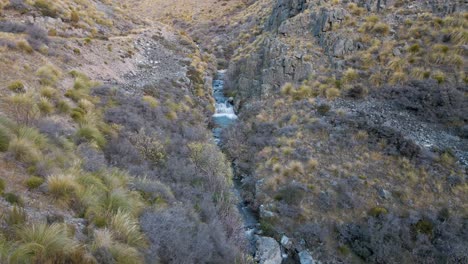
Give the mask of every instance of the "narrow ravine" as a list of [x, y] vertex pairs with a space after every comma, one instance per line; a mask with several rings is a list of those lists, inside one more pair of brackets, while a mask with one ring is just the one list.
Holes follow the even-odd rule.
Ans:
[[[215, 126], [213, 130], [214, 141], [219, 145], [222, 144], [221, 139], [221, 134], [224, 129], [236, 122], [237, 118], [232, 103], [232, 98], [226, 98], [224, 94], [224, 69], [217, 72], [216, 77], [213, 82], [213, 95], [215, 99], [215, 113], [213, 116]], [[234, 176], [234, 188], [240, 202], [237, 207], [243, 219], [244, 229], [247, 238], [249, 242], [249, 251], [252, 255], [255, 254], [256, 248], [256, 237], [255, 237], [259, 230], [259, 222], [257, 216], [242, 198], [240, 194], [242, 186], [241, 179]]]

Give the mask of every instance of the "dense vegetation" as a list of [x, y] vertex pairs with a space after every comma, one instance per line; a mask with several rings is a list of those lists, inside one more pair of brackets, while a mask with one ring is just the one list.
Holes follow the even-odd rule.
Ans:
[[[240, 21], [259, 21], [250, 27], [255, 34], [235, 39], [240, 47], [233, 54], [228, 72], [229, 94], [235, 96], [241, 122], [224, 133], [225, 149], [235, 164], [235, 174], [243, 178], [244, 197], [259, 214], [262, 230], [279, 241], [286, 235], [294, 244], [287, 249], [293, 257], [305, 246], [316, 259], [329, 262], [414, 263], [464, 263], [468, 257], [466, 253], [467, 197], [466, 166], [467, 90], [465, 51], [468, 17], [462, 8], [446, 9], [410, 1], [386, 1], [384, 7], [380, 1], [258, 1], [244, 12]], [[459, 140], [460, 145], [426, 135], [418, 133], [447, 133]], [[259, 19], [257, 15], [262, 2], [272, 9]]]
[[[232, 171], [224, 156], [214, 143], [208, 125], [212, 107], [210, 85], [204, 81], [205, 75], [212, 74], [211, 57], [200, 52], [190, 38], [173, 30], [156, 25], [154, 29], [133, 33], [130, 23], [121, 9], [126, 7], [107, 2], [103, 13], [103, 6], [93, 1], [12, 1], [1, 1], [0, 40], [1, 60], [7, 66], [2, 66], [0, 121], [0, 263], [9, 263], [241, 263], [249, 261], [243, 250], [244, 240], [240, 221], [231, 188]], [[176, 71], [180, 79], [157, 79], [147, 72], [148, 66], [133, 59], [134, 56], [158, 56], [171, 56], [169, 70]], [[132, 66], [139, 76], [135, 78], [113, 69], [120, 63]], [[143, 53], [149, 51], [134, 43], [135, 39], [158, 46], [158, 53]], [[105, 74], [114, 78], [111, 85], [102, 85]], [[20, 21], [27, 16], [35, 16], [34, 21]], [[117, 33], [125, 35], [121, 38], [112, 39]]]
[[[323, 263], [463, 263], [468, 261], [468, 193], [467, 170], [468, 114], [466, 57], [468, 15], [461, 1], [219, 0], [187, 1], [140, 0], [107, 1], [87, 0], [0, 0], [0, 263], [253, 263], [247, 252], [242, 220], [237, 209], [232, 178], [240, 178], [242, 201], [258, 215], [260, 236], [274, 237], [287, 263], [304, 261], [304, 252]], [[216, 69], [226, 69], [226, 97], [233, 97], [240, 120], [223, 132], [221, 150], [211, 136], [213, 105], [211, 86]]]

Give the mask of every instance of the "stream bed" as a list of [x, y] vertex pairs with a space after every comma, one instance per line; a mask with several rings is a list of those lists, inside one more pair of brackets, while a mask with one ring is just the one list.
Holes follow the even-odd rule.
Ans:
[[[217, 73], [216, 77], [213, 81], [213, 94], [215, 101], [215, 113], [213, 116], [215, 126], [213, 130], [214, 141], [219, 145], [222, 144], [221, 139], [221, 134], [224, 129], [237, 121], [237, 116], [234, 110], [234, 108], [230, 99], [225, 97], [224, 92], [224, 77], [225, 71], [222, 70]], [[255, 254], [256, 248], [256, 235], [259, 230], [259, 223], [256, 215], [241, 197], [242, 180], [238, 177], [234, 177], [233, 181], [235, 190], [239, 201], [237, 207], [243, 219], [243, 226], [246, 237], [249, 242], [249, 251], [252, 255]]]

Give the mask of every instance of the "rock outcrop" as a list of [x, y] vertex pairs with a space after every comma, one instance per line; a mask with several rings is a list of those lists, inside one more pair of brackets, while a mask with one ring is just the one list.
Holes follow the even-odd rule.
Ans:
[[257, 263], [264, 264], [281, 264], [282, 260], [280, 247], [277, 241], [274, 239], [270, 237], [258, 237], [257, 242], [257, 251], [255, 255], [255, 260], [259, 262]]

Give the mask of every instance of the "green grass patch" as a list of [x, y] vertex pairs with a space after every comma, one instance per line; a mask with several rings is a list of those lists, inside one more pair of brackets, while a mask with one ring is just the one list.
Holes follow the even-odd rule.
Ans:
[[29, 178], [25, 181], [25, 185], [29, 188], [27, 189], [35, 189], [42, 185], [43, 184], [45, 180], [43, 178], [35, 176], [33, 176]]

